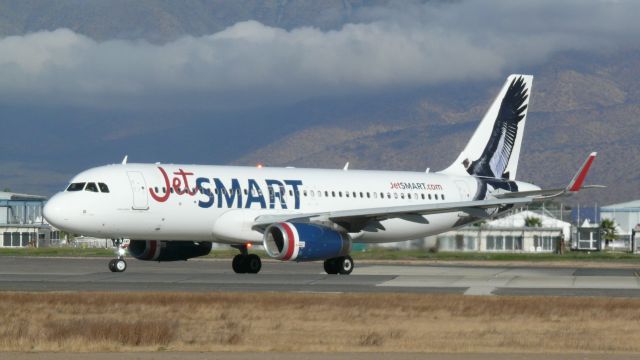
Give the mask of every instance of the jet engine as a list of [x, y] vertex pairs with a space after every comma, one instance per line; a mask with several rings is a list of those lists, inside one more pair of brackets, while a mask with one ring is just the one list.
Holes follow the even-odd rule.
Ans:
[[284, 261], [305, 261], [324, 260], [348, 255], [351, 249], [351, 238], [346, 234], [341, 233], [321, 225], [306, 223], [300, 223], [283, 222], [270, 225], [264, 232], [263, 243], [268, 255], [274, 258]]
[[212, 246], [211, 242], [174, 241], [142, 240], [131, 240], [128, 249], [130, 255], [140, 260], [163, 261], [169, 261], [186, 260], [192, 258], [206, 255], [210, 253]]

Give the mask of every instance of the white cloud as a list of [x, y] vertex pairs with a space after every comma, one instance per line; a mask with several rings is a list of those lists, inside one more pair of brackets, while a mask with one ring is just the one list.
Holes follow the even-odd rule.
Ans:
[[488, 2], [472, 1], [460, 3], [425, 5], [402, 2], [392, 7], [363, 8], [355, 15], [359, 22], [346, 25], [339, 30], [323, 31], [312, 28], [298, 28], [290, 31], [266, 26], [254, 21], [241, 22], [210, 36], [184, 38], [159, 46], [143, 41], [96, 41], [67, 29], [0, 38], [0, 101], [10, 101], [81, 105], [127, 106], [159, 101], [164, 104], [197, 103], [204, 107], [234, 107], [275, 102], [292, 102], [315, 96], [358, 93], [436, 84], [454, 81], [502, 78], [508, 73], [542, 62], [555, 52], [574, 49], [597, 50], [629, 46], [640, 29], [635, 17], [640, 11], [640, 2], [630, 1], [540, 1], [524, 2], [502, 1]]

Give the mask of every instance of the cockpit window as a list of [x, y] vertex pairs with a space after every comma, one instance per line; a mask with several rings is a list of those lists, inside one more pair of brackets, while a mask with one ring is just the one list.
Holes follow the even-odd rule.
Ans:
[[87, 183], [86, 188], [85, 186], [85, 191], [98, 192], [98, 189], [95, 183]]
[[107, 185], [104, 183], [98, 183], [99, 188], [102, 193], [109, 193], [109, 189]]
[[85, 185], [84, 181], [80, 183], [72, 183], [68, 186], [67, 191], [81, 191], [84, 189]]

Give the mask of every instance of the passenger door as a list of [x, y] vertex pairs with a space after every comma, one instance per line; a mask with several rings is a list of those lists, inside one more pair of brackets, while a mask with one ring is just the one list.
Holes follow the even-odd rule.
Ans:
[[149, 210], [146, 183], [144, 178], [141, 172], [134, 171], [127, 172], [133, 195], [133, 202], [132, 209], [137, 210]]

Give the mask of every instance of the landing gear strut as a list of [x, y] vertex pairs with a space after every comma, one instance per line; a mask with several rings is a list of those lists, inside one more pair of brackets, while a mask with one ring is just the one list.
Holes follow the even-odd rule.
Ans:
[[249, 273], [254, 274], [258, 273], [261, 269], [261, 260], [259, 256], [254, 254], [248, 254], [247, 246], [245, 245], [232, 246], [236, 248], [242, 252], [234, 257], [232, 263], [232, 267], [235, 273]]
[[354, 265], [353, 259], [349, 256], [343, 256], [345, 257], [340, 257], [328, 259], [324, 261], [324, 269], [327, 274], [337, 274], [348, 275], [353, 271]]
[[111, 272], [123, 272], [127, 269], [127, 264], [124, 258], [125, 251], [123, 247], [123, 239], [112, 239], [113, 243], [116, 248], [115, 254], [116, 258], [109, 261], [108, 266]]

